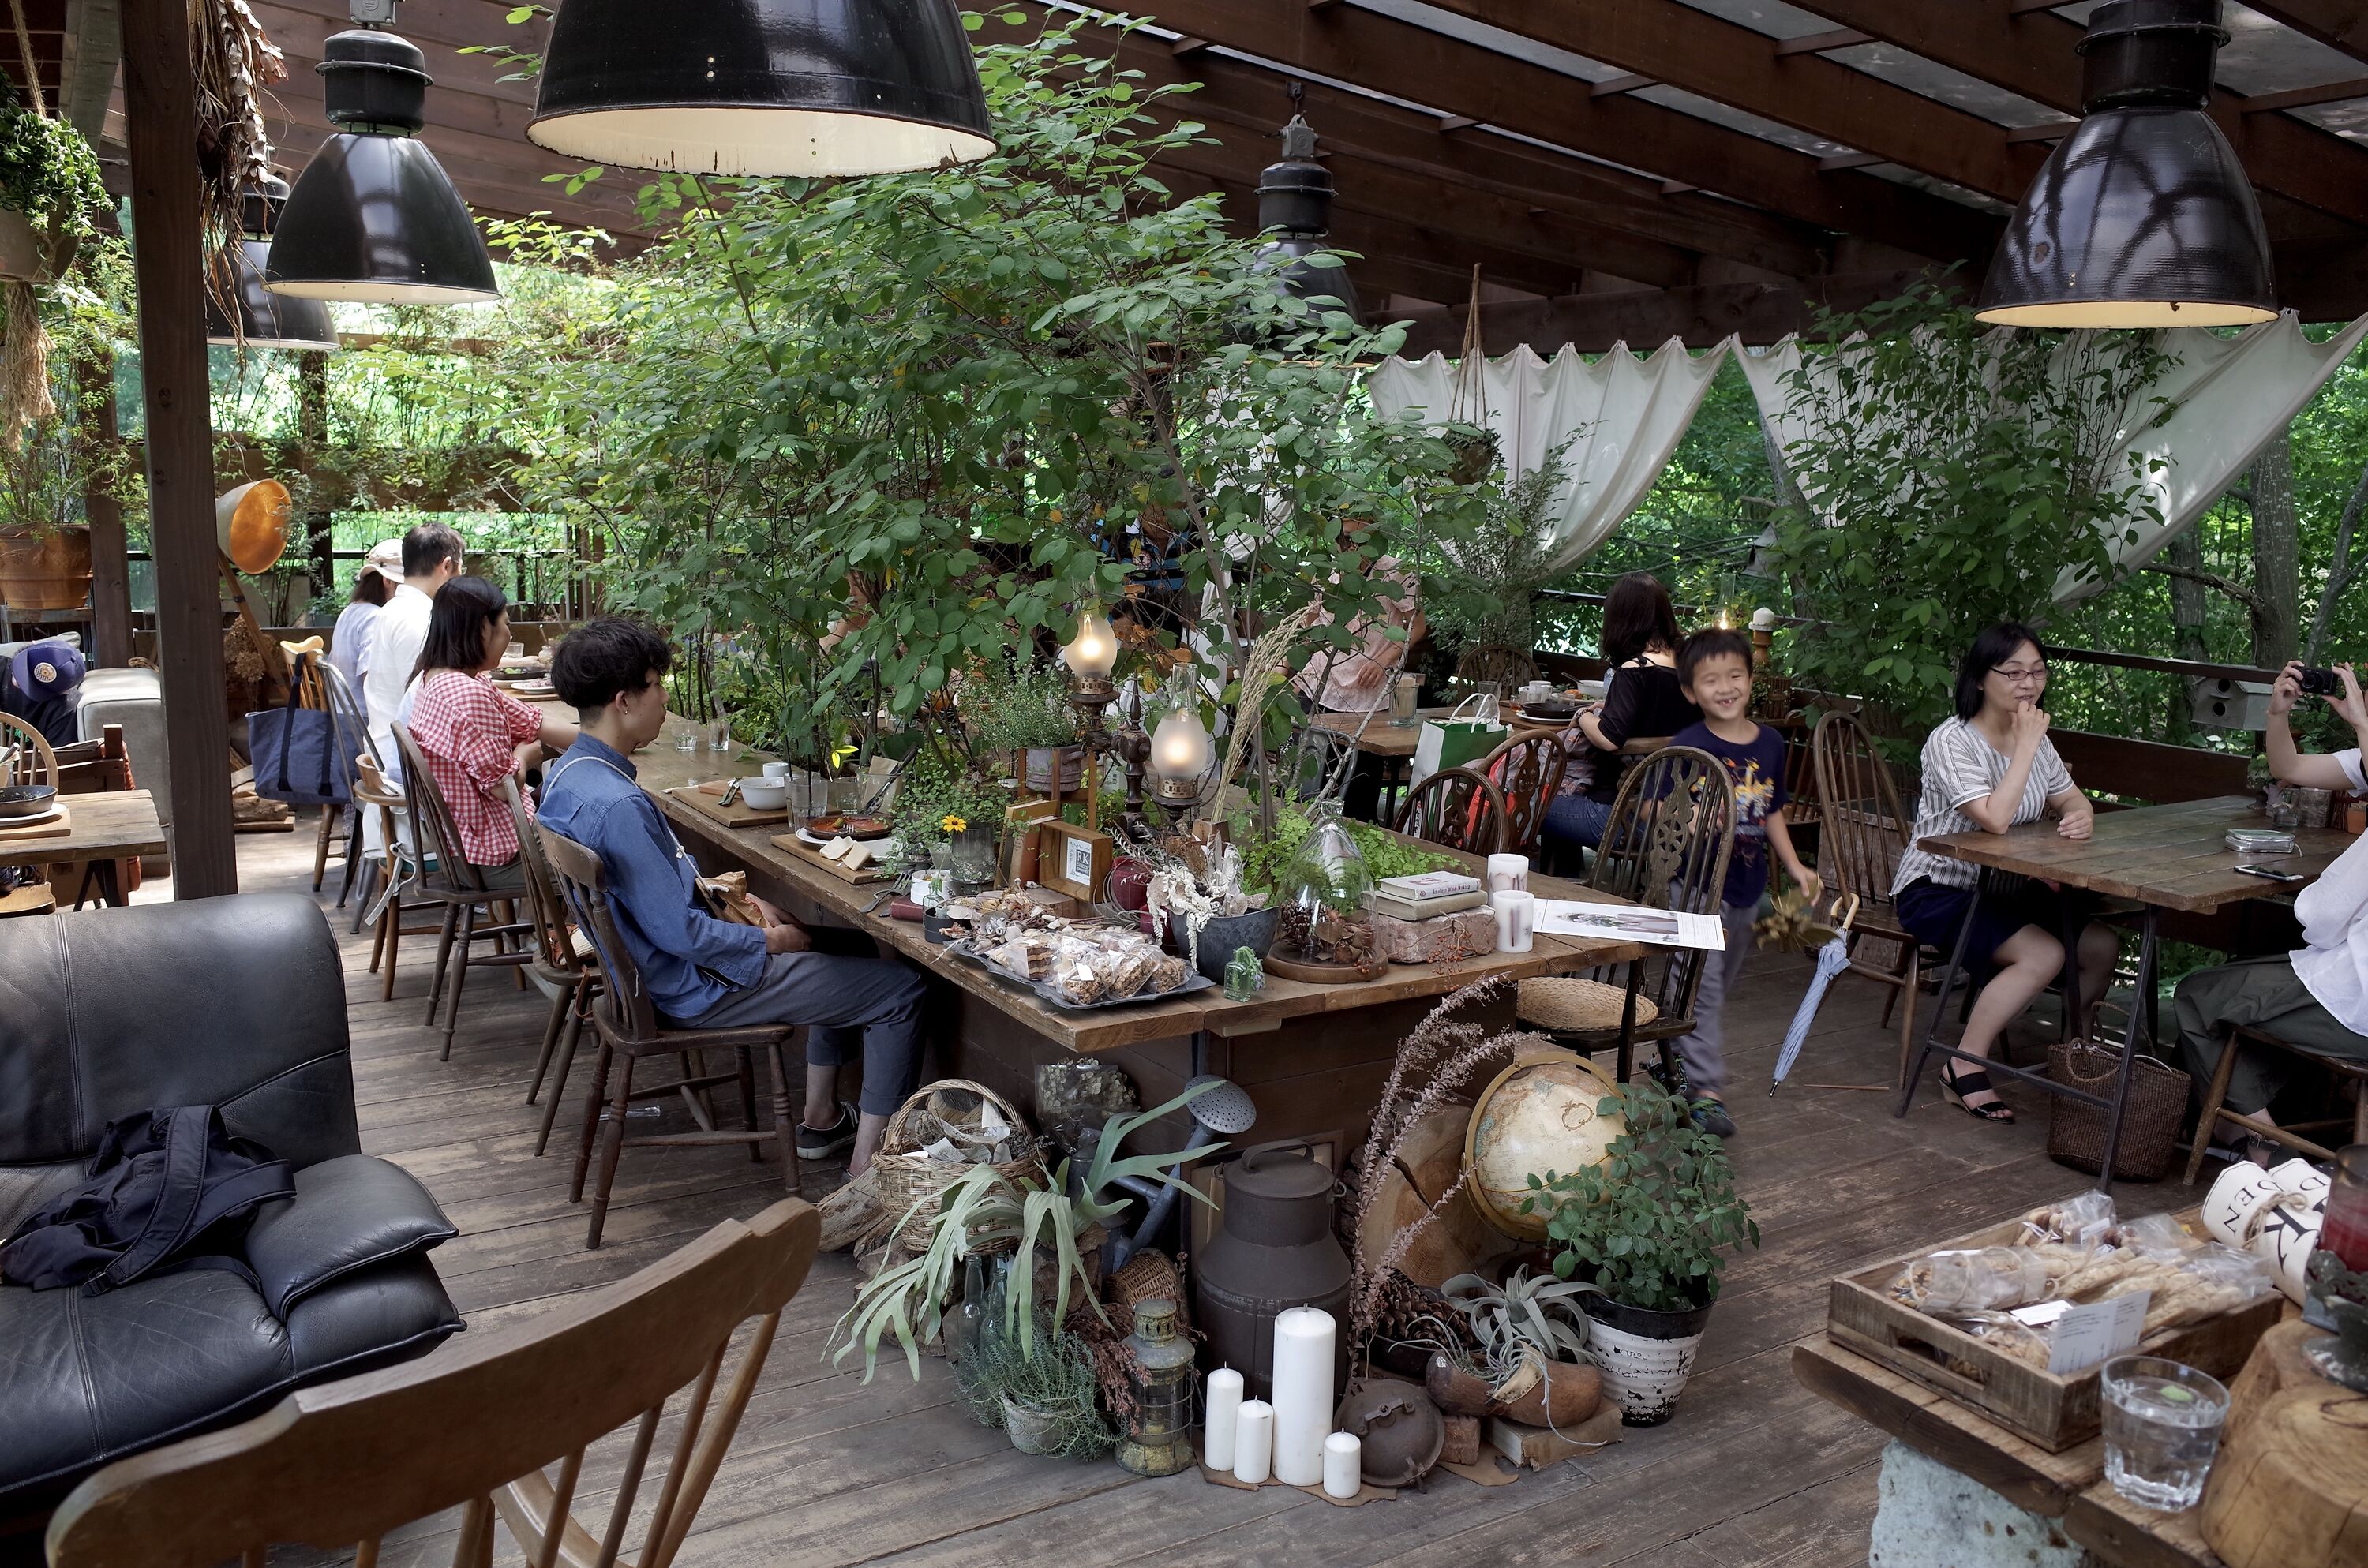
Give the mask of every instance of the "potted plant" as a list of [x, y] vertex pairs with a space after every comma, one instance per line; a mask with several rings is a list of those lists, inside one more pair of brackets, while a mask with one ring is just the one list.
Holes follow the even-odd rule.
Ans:
[[1079, 718], [1070, 700], [1068, 683], [1059, 669], [1048, 663], [1033, 662], [1011, 673], [1007, 679], [978, 682], [965, 692], [965, 720], [982, 751], [1021, 753], [1020, 773], [1025, 788], [1039, 794], [1066, 793], [1079, 787], [1085, 769], [1085, 754], [1079, 741]]
[[1003, 1327], [1008, 1275], [1002, 1275], [986, 1290], [978, 1338], [955, 1366], [956, 1383], [966, 1408], [980, 1424], [1005, 1430], [1015, 1450], [1033, 1455], [1088, 1460], [1101, 1458], [1114, 1447], [1118, 1434], [1102, 1411], [1091, 1347], [1078, 1334], [1058, 1331], [1040, 1315], [1024, 1343]]
[[[1534, 1275], [1524, 1266], [1516, 1267], [1500, 1285], [1469, 1272], [1449, 1279], [1440, 1288], [1448, 1303], [1463, 1316], [1473, 1352], [1452, 1335], [1446, 1349], [1433, 1356], [1425, 1381], [1435, 1401], [1453, 1414], [1495, 1414], [1528, 1425], [1562, 1428], [1586, 1421], [1601, 1403], [1602, 1377], [1588, 1348], [1589, 1324], [1577, 1301], [1593, 1288], [1578, 1281]], [[1466, 1409], [1477, 1398], [1484, 1409]]]
[[1630, 1083], [1599, 1104], [1600, 1115], [1622, 1117], [1626, 1130], [1611, 1142], [1601, 1164], [1570, 1173], [1532, 1175], [1522, 1211], [1545, 1210], [1556, 1276], [1588, 1285], [1588, 1346], [1601, 1369], [1604, 1389], [1620, 1407], [1626, 1426], [1650, 1426], [1668, 1420], [1689, 1374], [1718, 1288], [1725, 1248], [1759, 1244], [1759, 1231], [1735, 1189], [1733, 1171], [1721, 1140], [1694, 1125], [1686, 1101], [1652, 1083]]
[[1266, 904], [1265, 895], [1242, 889], [1242, 857], [1230, 844], [1211, 845], [1179, 833], [1130, 848], [1129, 859], [1144, 868], [1145, 905], [1169, 949], [1185, 955], [1200, 972], [1222, 983], [1226, 964], [1240, 948], [1248, 947], [1261, 960], [1274, 941], [1278, 912]]

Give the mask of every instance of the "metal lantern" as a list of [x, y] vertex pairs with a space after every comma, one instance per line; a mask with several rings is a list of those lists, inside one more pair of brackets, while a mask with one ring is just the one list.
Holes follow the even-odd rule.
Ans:
[[806, 176], [857, 176], [928, 168], [985, 157], [996, 148], [982, 87], [955, 0], [565, 0], [554, 20], [528, 137], [541, 146], [599, 164], [706, 174]]
[[2093, 12], [2082, 43], [2084, 119], [2055, 149], [2019, 205], [1987, 272], [1976, 312], [1981, 320], [2008, 325], [2053, 328], [2145, 328], [2243, 325], [2276, 316], [2270, 247], [2256, 197], [2237, 154], [2209, 114], [2214, 54], [2229, 35], [2220, 22], [2219, 0], [2112, 0]]
[[463, 303], [499, 298], [492, 263], [470, 212], [435, 155], [415, 134], [425, 124], [425, 91], [432, 83], [420, 49], [375, 23], [393, 17], [392, 3], [354, 0], [356, 28], [331, 36], [323, 46], [325, 108], [336, 128], [302, 171], [280, 215], [263, 276], [269, 290], [303, 299], [391, 303]]
[[209, 343], [258, 348], [334, 350], [340, 346], [325, 302], [272, 293], [265, 286], [273, 233], [290, 189], [284, 180], [268, 175], [246, 189], [241, 239], [229, 259], [234, 273], [237, 322], [231, 322], [209, 290], [205, 304]]
[[1332, 303], [1354, 319], [1361, 315], [1361, 306], [1352, 281], [1326, 241], [1335, 187], [1330, 172], [1315, 159], [1317, 135], [1303, 116], [1295, 113], [1281, 134], [1281, 159], [1262, 170], [1258, 187], [1260, 229], [1270, 236], [1253, 259], [1254, 267], [1271, 273], [1277, 290], [1304, 301]]
[[1177, 1334], [1175, 1303], [1160, 1298], [1138, 1301], [1134, 1309], [1134, 1331], [1126, 1342], [1131, 1365], [1130, 1386], [1135, 1408], [1117, 1453], [1118, 1464], [1133, 1473], [1154, 1477], [1177, 1473], [1190, 1466], [1194, 1455], [1191, 1441], [1194, 1350]]

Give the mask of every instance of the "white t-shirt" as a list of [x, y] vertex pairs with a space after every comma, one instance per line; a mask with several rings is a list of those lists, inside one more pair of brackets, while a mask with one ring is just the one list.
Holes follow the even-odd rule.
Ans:
[[[2368, 1034], [2368, 836], [2354, 841], [2318, 880], [2296, 896], [2295, 908], [2306, 946], [2290, 954], [2295, 976], [2337, 1021], [2355, 1033]], [[2359, 748], [2334, 754], [2355, 791], [2368, 791]]]
[[398, 585], [372, 622], [364, 655], [363, 696], [372, 737], [379, 742], [381, 756], [391, 755], [391, 730], [427, 633], [433, 602], [431, 597], [406, 583]]
[[[1943, 885], [1972, 889], [1977, 882], [1980, 869], [1971, 863], [1934, 855], [1916, 847], [1925, 838], [1976, 831], [1981, 827], [1961, 808], [1993, 792], [2012, 765], [2009, 756], [1997, 750], [1970, 722], [1953, 717], [1934, 729], [1922, 749], [1922, 786], [1907, 847], [1902, 855], [1892, 891], [1896, 894], [1920, 878]], [[2051, 797], [2074, 790], [2074, 783], [2049, 739], [2042, 739], [2010, 822], [2011, 825], [2040, 820]]]

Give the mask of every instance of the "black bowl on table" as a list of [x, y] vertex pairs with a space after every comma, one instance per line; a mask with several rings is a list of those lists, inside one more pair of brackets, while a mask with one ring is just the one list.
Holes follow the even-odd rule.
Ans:
[[0, 787], [0, 822], [43, 815], [54, 807], [57, 791], [54, 786], [27, 784]]
[[1522, 704], [1518, 712], [1523, 719], [1540, 722], [1566, 723], [1575, 719], [1579, 710], [1579, 703], [1568, 699], [1545, 699]]

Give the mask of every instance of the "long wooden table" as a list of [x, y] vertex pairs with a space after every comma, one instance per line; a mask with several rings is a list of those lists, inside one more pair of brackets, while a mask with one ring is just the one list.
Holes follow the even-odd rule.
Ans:
[[[851, 883], [770, 840], [783, 827], [729, 828], [665, 793], [684, 784], [760, 773], [768, 754], [735, 747], [729, 755], [677, 751], [674, 740], [690, 725], [672, 717], [662, 737], [633, 758], [641, 778], [703, 870], [746, 870], [751, 889], [803, 922], [849, 927], [915, 963], [939, 982], [928, 1029], [937, 1071], [985, 1083], [1025, 1107], [1032, 1105], [1035, 1066], [1084, 1054], [1109, 1057], [1134, 1077], [1146, 1106], [1171, 1096], [1194, 1072], [1217, 1072], [1243, 1085], [1259, 1108], [1258, 1139], [1338, 1133], [1353, 1143], [1376, 1101], [1399, 1042], [1440, 997], [1482, 981], [1510, 982], [1626, 962], [1647, 954], [1645, 945], [1539, 936], [1529, 954], [1492, 953], [1451, 965], [1395, 965], [1380, 981], [1331, 986], [1269, 977], [1255, 998], [1234, 1003], [1214, 988], [1165, 1002], [1077, 1013], [1052, 1007], [1030, 992], [927, 943], [919, 925], [885, 916], [882, 883]], [[1508, 983], [1470, 1009], [1476, 1021], [1509, 1026], [1513, 988]], [[1593, 897], [1577, 884], [1533, 875], [1532, 889], [1542, 897]]]
[[[2151, 1040], [2159, 915], [2165, 910], [2201, 915], [2266, 894], [2299, 892], [2355, 842], [2349, 835], [2323, 828], [2296, 830], [2297, 855], [2261, 858], [2237, 854], [2224, 844], [2228, 830], [2267, 826], [2248, 797], [2237, 796], [2098, 813], [2089, 840], [2064, 839], [2053, 819], [2029, 824], [1998, 835], [1977, 831], [1924, 838], [1921, 848], [1981, 869], [1977, 890], [1987, 890], [1998, 873], [2016, 874], [2143, 904], [2136, 982], [2112, 1093], [2103, 1097], [1993, 1058], [1975, 1058], [1939, 1042], [1974, 920], [1969, 905], [1922, 1044], [1911, 1066], [1896, 1113], [1906, 1115], [1927, 1060], [1936, 1052], [2014, 1075], [2051, 1094], [2104, 1108], [2109, 1118], [2099, 1187], [2110, 1191], [2138, 1035], [2143, 1029]], [[2294, 882], [2272, 882], [2235, 869], [2256, 859], [2302, 879]], [[2074, 973], [2076, 933], [2066, 932], [2066, 976]]]
[[77, 864], [85, 867], [85, 885], [94, 879], [105, 903], [120, 906], [126, 900], [116, 871], [118, 860], [167, 854], [170, 848], [152, 795], [148, 790], [135, 790], [58, 796], [69, 813], [69, 832], [64, 835], [0, 842], [0, 865]]

